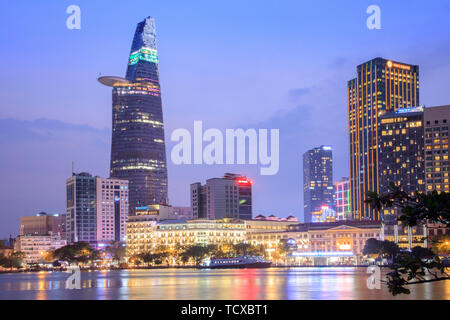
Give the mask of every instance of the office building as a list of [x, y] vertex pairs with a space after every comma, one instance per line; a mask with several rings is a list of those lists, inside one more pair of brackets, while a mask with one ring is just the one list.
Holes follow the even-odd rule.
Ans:
[[48, 214], [44, 212], [40, 212], [34, 216], [28, 216], [20, 217], [20, 235], [59, 235], [64, 239], [65, 237], [65, 214]]
[[309, 150], [303, 154], [303, 178], [304, 200], [304, 223], [313, 222], [313, 216], [317, 216], [321, 212], [323, 207], [329, 209], [334, 210], [334, 202], [333, 169], [332, 148], [328, 146], [322, 146]]
[[155, 22], [153, 18], [149, 17], [137, 25], [128, 62], [126, 78], [108, 76], [99, 78], [100, 82], [107, 86], [113, 87], [112, 98], [113, 115], [110, 177], [129, 181], [129, 203], [130, 215], [135, 215], [135, 208], [148, 205], [168, 203], [168, 185], [165, 144], [163, 118], [159, 77]]
[[66, 182], [66, 238], [68, 243], [81, 242], [87, 242], [94, 246], [103, 243], [111, 243], [117, 241], [123, 241], [125, 234], [125, 224], [128, 217], [128, 182], [124, 180], [95, 177], [87, 173], [74, 174]]
[[231, 218], [249, 220], [252, 218], [252, 181], [246, 177], [241, 175], [227, 173], [221, 178], [217, 178], [207, 179], [205, 186], [200, 183], [193, 183], [190, 188], [191, 192], [191, 203], [193, 219], [214, 219]]
[[365, 202], [367, 191], [380, 192], [378, 180], [379, 174], [379, 139], [378, 135], [380, 119], [384, 114], [393, 113], [400, 109], [411, 108], [419, 105], [419, 66], [406, 64], [380, 58], [376, 58], [357, 66], [357, 77], [348, 82], [349, 147], [350, 178], [351, 190], [351, 209], [354, 220], [380, 220], [379, 214], [374, 208], [370, 208]]

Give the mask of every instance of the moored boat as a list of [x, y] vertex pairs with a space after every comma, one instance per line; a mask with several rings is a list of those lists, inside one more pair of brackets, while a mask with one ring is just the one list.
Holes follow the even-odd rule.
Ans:
[[210, 258], [205, 259], [202, 263], [198, 265], [199, 268], [206, 269], [215, 269], [238, 268], [267, 268], [271, 266], [271, 262], [266, 260], [259, 256], [239, 256], [234, 258], [214, 259], [208, 259]]

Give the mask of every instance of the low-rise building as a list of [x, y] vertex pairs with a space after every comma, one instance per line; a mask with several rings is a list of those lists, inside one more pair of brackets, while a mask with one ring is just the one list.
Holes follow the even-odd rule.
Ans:
[[42, 261], [49, 252], [55, 250], [64, 246], [67, 244], [67, 241], [63, 239], [58, 235], [47, 235], [43, 236], [31, 235], [21, 235], [16, 238], [15, 245], [15, 251], [19, 251], [24, 253], [24, 262], [28, 264], [38, 263]]
[[206, 245], [213, 244], [217, 245], [228, 244], [235, 244], [244, 242], [246, 238], [246, 222], [242, 220], [229, 219], [211, 220], [202, 219], [198, 220], [172, 220], [158, 221], [150, 215], [131, 216], [127, 224], [127, 256], [131, 256], [140, 253], [152, 251], [160, 247], [170, 248], [178, 245], [182, 246], [197, 245]]
[[350, 259], [352, 263], [356, 263], [357, 258], [362, 256], [363, 249], [367, 240], [371, 238], [379, 239], [381, 232], [381, 224], [377, 222], [366, 221], [362, 222], [358, 221], [337, 221], [339, 222], [297, 224], [289, 226], [286, 230], [275, 232], [263, 232], [247, 233], [247, 239], [250, 244], [258, 246], [263, 245], [269, 254], [277, 249], [281, 241], [287, 241], [294, 249], [290, 254], [291, 259], [290, 263], [301, 264], [301, 263], [328, 264], [328, 261], [313, 262], [319, 258], [339, 258], [341, 263], [346, 259]]

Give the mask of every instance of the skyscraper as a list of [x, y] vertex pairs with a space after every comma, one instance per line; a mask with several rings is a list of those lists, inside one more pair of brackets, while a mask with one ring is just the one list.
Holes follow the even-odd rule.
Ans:
[[322, 146], [309, 150], [303, 154], [303, 177], [304, 199], [304, 222], [306, 223], [313, 222], [313, 215], [316, 214], [322, 216], [324, 211], [334, 210], [334, 201], [333, 196], [334, 192], [333, 181], [333, 171], [332, 148], [328, 146]]
[[137, 25], [128, 62], [126, 78], [106, 76], [98, 79], [102, 84], [113, 87], [112, 98], [113, 111], [112, 116], [113, 125], [112, 130], [111, 165], [110, 175], [114, 178], [129, 180], [129, 205], [130, 215], [134, 215], [136, 207], [154, 204], [168, 204], [168, 185], [164, 131], [157, 51], [155, 23], [153, 18], [149, 17]]
[[376, 58], [357, 66], [357, 77], [348, 82], [349, 143], [349, 151], [351, 194], [351, 208], [354, 219], [363, 220], [367, 219], [380, 220], [379, 213], [375, 210], [370, 208], [365, 202], [367, 190], [379, 192], [379, 147], [379, 141], [378, 132], [381, 116], [387, 113], [391, 113], [403, 108], [410, 108], [419, 105], [419, 66], [404, 64], [381, 58]]
[[[379, 187], [380, 193], [384, 193], [389, 192], [389, 185], [393, 183], [412, 196], [417, 192], [425, 191], [424, 147], [423, 106], [413, 108], [399, 109], [394, 113], [389, 113], [380, 117], [379, 138]], [[385, 214], [393, 213], [395, 212], [385, 212]]]

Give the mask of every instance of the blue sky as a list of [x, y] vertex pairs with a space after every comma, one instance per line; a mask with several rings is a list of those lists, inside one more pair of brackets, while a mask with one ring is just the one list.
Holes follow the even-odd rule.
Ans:
[[[178, 128], [192, 129], [194, 120], [203, 120], [204, 128], [280, 128], [280, 170], [278, 175], [261, 177], [255, 166], [174, 166], [169, 162], [169, 199], [173, 205], [189, 205], [189, 183], [232, 172], [248, 174], [254, 181], [254, 213], [301, 216], [303, 203], [301, 155], [309, 148], [324, 144], [334, 146], [334, 180], [348, 175], [347, 136], [347, 81], [354, 77], [357, 64], [379, 56], [420, 66], [421, 103], [429, 106], [450, 104], [449, 82], [450, 78], [450, 1], [440, 1], [323, 1], [104, 1], [96, 0], [5, 2], [0, 13], [0, 165], [1, 186], [0, 191], [0, 237], [19, 232], [18, 218], [22, 215], [31, 215], [40, 211], [63, 212], [65, 208], [64, 192], [65, 180], [71, 173], [71, 160], [75, 161], [76, 171], [86, 171], [103, 176], [108, 175], [111, 119], [111, 91], [95, 82], [99, 74], [124, 76], [132, 38], [136, 24], [148, 15], [155, 17], [157, 26], [163, 105], [168, 155], [173, 145], [169, 138], [172, 131]], [[81, 7], [82, 19], [81, 30], [68, 30], [65, 25], [67, 7], [73, 3]], [[366, 8], [373, 3], [381, 7], [382, 30], [367, 30], [366, 25]]]

